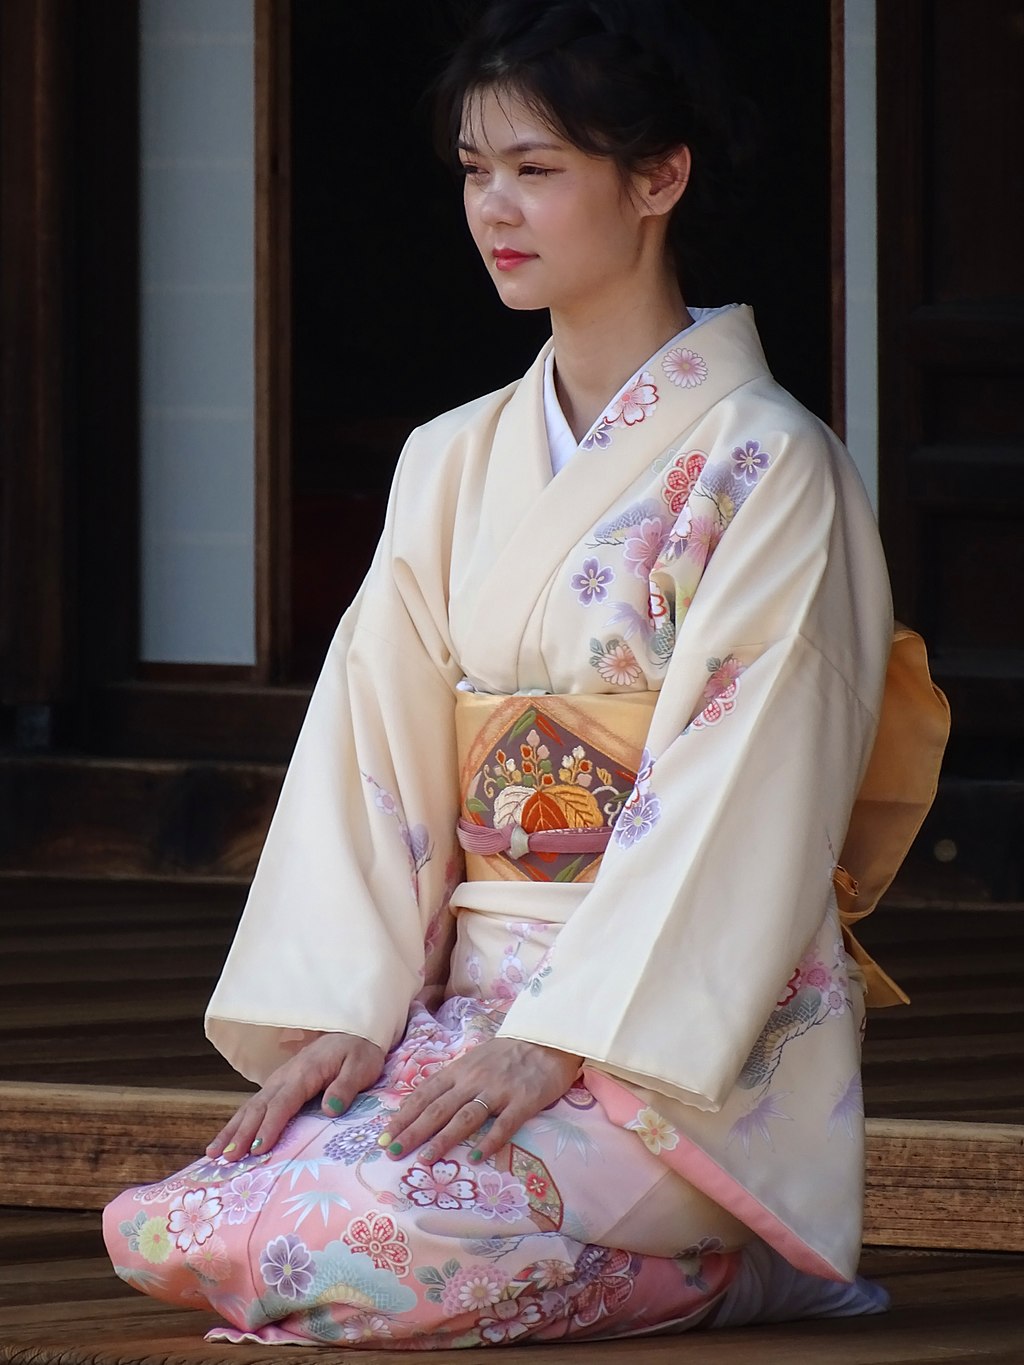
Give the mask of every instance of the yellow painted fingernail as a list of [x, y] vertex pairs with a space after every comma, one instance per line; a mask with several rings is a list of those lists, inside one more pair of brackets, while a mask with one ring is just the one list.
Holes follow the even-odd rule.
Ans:
[[236, 1150], [237, 1144], [234, 1142], [230, 1142], [223, 1150], [224, 1154], [227, 1154], [235, 1150]]
[[388, 1147], [392, 1140], [390, 1133], [384, 1132], [380, 1134], [377, 1140], [378, 1145], [384, 1148]]

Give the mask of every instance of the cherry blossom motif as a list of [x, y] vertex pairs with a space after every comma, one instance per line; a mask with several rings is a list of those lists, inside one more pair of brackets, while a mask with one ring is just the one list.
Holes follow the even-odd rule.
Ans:
[[170, 1206], [168, 1216], [168, 1230], [174, 1236], [176, 1245], [180, 1251], [187, 1251], [193, 1246], [201, 1245], [212, 1236], [222, 1212], [222, 1201], [219, 1196], [210, 1194], [204, 1187], [179, 1195]]
[[422, 1207], [435, 1207], [447, 1210], [472, 1207], [476, 1196], [477, 1187], [469, 1172], [456, 1161], [440, 1160], [427, 1165], [415, 1163], [399, 1182], [402, 1192], [416, 1205]]
[[625, 1125], [628, 1129], [635, 1131], [650, 1151], [657, 1156], [662, 1150], [674, 1150], [679, 1144], [679, 1135], [674, 1126], [653, 1108], [647, 1107], [638, 1111], [636, 1117]]
[[495, 1303], [492, 1310], [493, 1316], [484, 1316], [480, 1318], [480, 1327], [484, 1340], [494, 1343], [516, 1340], [542, 1321], [541, 1310], [536, 1301], [522, 1296], [517, 1299], [505, 1299]]
[[627, 536], [624, 546], [624, 559], [627, 567], [636, 578], [646, 580], [661, 553], [665, 538], [666, 530], [665, 525], [660, 518], [645, 518], [632, 534]]
[[614, 825], [614, 839], [621, 847], [629, 848], [647, 836], [653, 829], [660, 819], [661, 809], [659, 798], [653, 794], [642, 795], [636, 789], [623, 807]]
[[241, 1223], [261, 1209], [266, 1201], [273, 1183], [273, 1178], [264, 1171], [248, 1171], [234, 1178], [221, 1192], [222, 1205], [229, 1224], [236, 1225]]
[[478, 1190], [474, 1206], [486, 1219], [496, 1218], [504, 1222], [516, 1222], [530, 1206], [526, 1192], [521, 1182], [513, 1177], [507, 1177], [500, 1171], [489, 1169], [480, 1170], [477, 1178]]
[[743, 445], [734, 449], [731, 456], [734, 466], [734, 477], [738, 479], [742, 478], [749, 484], [754, 484], [770, 464], [771, 456], [761, 449], [759, 441], [749, 440]]
[[603, 449], [608, 447], [611, 442], [611, 435], [607, 420], [603, 418], [599, 424], [580, 442], [583, 449], [590, 450], [596, 447]]
[[596, 650], [590, 661], [605, 681], [617, 686], [629, 686], [640, 676], [641, 668], [631, 648], [623, 640], [616, 638], [608, 642], [599, 653]]
[[266, 1245], [260, 1259], [260, 1271], [266, 1284], [284, 1298], [296, 1300], [308, 1292], [313, 1282], [312, 1258], [304, 1242], [292, 1234], [278, 1236]]
[[653, 376], [646, 371], [642, 371], [627, 384], [612, 403], [604, 417], [604, 422], [613, 427], [633, 426], [645, 420], [653, 412], [658, 400], [658, 393]]
[[445, 1311], [453, 1314], [461, 1312], [488, 1308], [500, 1300], [509, 1282], [507, 1273], [492, 1265], [476, 1264], [471, 1266], [461, 1267], [448, 1279], [441, 1297], [441, 1303]]
[[582, 572], [574, 574], [571, 579], [571, 586], [577, 592], [580, 605], [587, 606], [605, 600], [608, 594], [607, 587], [614, 579], [614, 571], [609, 567], [601, 567], [596, 558], [589, 558], [584, 561]]
[[226, 1278], [231, 1272], [231, 1263], [226, 1244], [219, 1236], [213, 1235], [202, 1245], [192, 1250], [186, 1258], [186, 1265], [207, 1281], [218, 1282]]
[[708, 368], [704, 358], [690, 348], [676, 347], [668, 351], [662, 359], [662, 369], [673, 384], [682, 388], [689, 388], [699, 386], [707, 379]]
[[697, 481], [707, 462], [707, 455], [698, 449], [677, 456], [667, 470], [662, 481], [661, 497], [674, 516], [679, 516], [690, 496]]
[[342, 1240], [355, 1252], [367, 1255], [376, 1268], [390, 1271], [401, 1278], [408, 1274], [412, 1256], [407, 1235], [396, 1223], [392, 1216], [376, 1211], [372, 1211], [351, 1220]]

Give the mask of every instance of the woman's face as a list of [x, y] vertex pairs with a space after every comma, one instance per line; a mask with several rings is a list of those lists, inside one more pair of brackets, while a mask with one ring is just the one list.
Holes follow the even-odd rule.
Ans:
[[513, 94], [486, 89], [471, 97], [464, 110], [459, 153], [465, 173], [465, 207], [470, 232], [503, 302], [512, 309], [551, 309], [553, 314], [596, 316], [621, 297], [640, 265], [647, 235], [641, 226], [645, 216], [612, 159], [589, 155], [557, 136]]

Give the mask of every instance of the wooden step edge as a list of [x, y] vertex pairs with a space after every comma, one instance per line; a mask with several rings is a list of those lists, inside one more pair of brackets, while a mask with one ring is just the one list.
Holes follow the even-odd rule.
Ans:
[[[245, 1098], [245, 1091], [164, 1089], [131, 1086], [63, 1085], [0, 1081], [0, 1169], [3, 1173], [1, 1202], [6, 1206], [98, 1210], [124, 1188], [156, 1181], [192, 1162]], [[1024, 1125], [912, 1119], [868, 1119], [864, 1241], [865, 1245], [1024, 1252]]]

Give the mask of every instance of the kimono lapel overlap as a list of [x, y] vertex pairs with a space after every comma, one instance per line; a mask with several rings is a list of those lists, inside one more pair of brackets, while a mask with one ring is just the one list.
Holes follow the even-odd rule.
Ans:
[[[552, 477], [543, 412], [543, 368], [552, 343], [546, 344], [502, 411], [494, 433], [473, 576], [480, 586], [470, 618], [457, 624], [457, 633], [471, 648], [472, 660], [463, 660], [472, 673], [472, 662], [486, 660], [488, 678], [517, 677], [519, 685], [538, 685], [538, 678], [518, 678], [523, 636], [554, 575], [596, 525], [664, 455], [672, 453], [699, 419], [733, 390], [768, 371], [749, 307], [743, 306], [709, 320], [694, 334], [692, 346], [668, 345], [650, 359], [613, 399], [558, 477]], [[636, 396], [632, 404], [620, 402], [632, 389]]]

